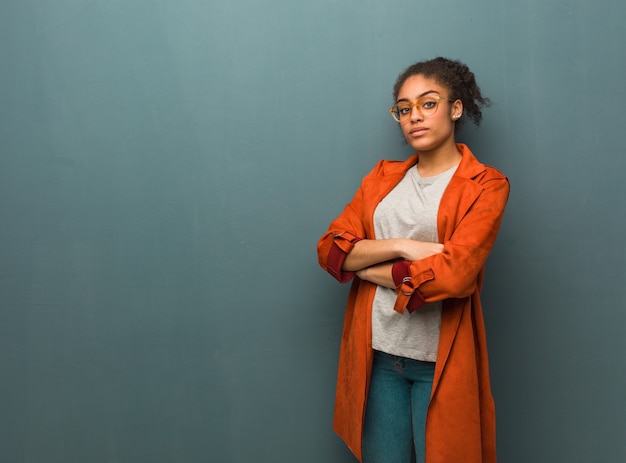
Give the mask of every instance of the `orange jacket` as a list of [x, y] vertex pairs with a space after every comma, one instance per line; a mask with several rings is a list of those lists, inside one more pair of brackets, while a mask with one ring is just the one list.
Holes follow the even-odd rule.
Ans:
[[[458, 144], [462, 159], [441, 200], [437, 218], [438, 235], [444, 246], [442, 253], [410, 263], [411, 281], [403, 284], [398, 303], [404, 307], [410, 297], [403, 294], [418, 291], [416, 295], [428, 302], [444, 301], [439, 345], [426, 429], [426, 462], [431, 463], [495, 463], [495, 410], [490, 388], [485, 332], [480, 298], [485, 262], [495, 241], [509, 194], [509, 182], [503, 174], [480, 163], [466, 145]], [[338, 372], [334, 421], [334, 429], [358, 459], [362, 460], [362, 427], [373, 354], [371, 343], [371, 309], [376, 285], [353, 277], [345, 314]], [[340, 270], [343, 261], [358, 239], [375, 239], [373, 216], [376, 206], [417, 162], [417, 153], [405, 161], [381, 161], [363, 180], [353, 199], [318, 242], [319, 265], [341, 282], [349, 281], [355, 274]]]

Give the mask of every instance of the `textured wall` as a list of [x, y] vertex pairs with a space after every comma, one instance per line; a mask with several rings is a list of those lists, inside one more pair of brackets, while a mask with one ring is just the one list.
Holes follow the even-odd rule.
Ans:
[[414, 61], [439, 55], [462, 59], [473, 69], [484, 93], [494, 101], [480, 129], [460, 133], [480, 159], [503, 170], [511, 178], [512, 194], [500, 237], [489, 263], [484, 296], [497, 407], [500, 460], [510, 463], [626, 461], [625, 349], [626, 291], [624, 152], [623, 144], [626, 7], [619, 0], [495, 2], [318, 0], [314, 2], [234, 0], [58, 0], [54, 2], [5, 0], [0, 5], [0, 283], [0, 460], [13, 463], [335, 462], [354, 461], [331, 430], [335, 373], [346, 287], [337, 284], [316, 266], [315, 241], [352, 195], [360, 179], [379, 158], [404, 158], [410, 154], [388, 112], [395, 75]]

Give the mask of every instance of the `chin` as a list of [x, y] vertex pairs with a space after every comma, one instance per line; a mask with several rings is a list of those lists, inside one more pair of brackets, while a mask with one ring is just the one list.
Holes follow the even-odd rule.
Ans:
[[434, 150], [437, 146], [432, 144], [424, 143], [420, 143], [412, 142], [414, 143], [409, 142], [409, 144], [415, 151], [420, 152], [426, 152]]

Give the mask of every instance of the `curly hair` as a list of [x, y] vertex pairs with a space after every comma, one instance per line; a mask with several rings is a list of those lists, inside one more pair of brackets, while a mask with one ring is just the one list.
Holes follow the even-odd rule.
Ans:
[[[440, 56], [431, 60], [415, 63], [404, 70], [398, 77], [393, 88], [393, 97], [396, 102], [400, 90], [407, 79], [413, 76], [418, 75], [435, 80], [450, 91], [449, 97], [454, 100], [458, 99], [462, 101], [464, 109], [463, 113], [478, 127], [482, 118], [481, 107], [485, 107], [491, 104], [490, 100], [482, 96], [474, 75], [465, 64], [457, 60], [451, 60]], [[457, 126], [465, 122], [465, 116], [457, 121]]]

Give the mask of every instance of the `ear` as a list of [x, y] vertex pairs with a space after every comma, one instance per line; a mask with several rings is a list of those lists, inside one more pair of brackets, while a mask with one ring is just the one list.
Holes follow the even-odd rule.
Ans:
[[463, 112], [463, 104], [461, 100], [457, 99], [452, 103], [451, 108], [451, 118], [455, 121], [459, 119], [462, 116]]

